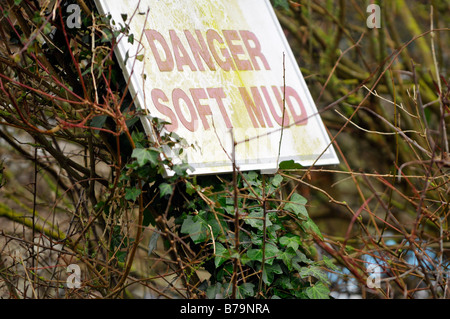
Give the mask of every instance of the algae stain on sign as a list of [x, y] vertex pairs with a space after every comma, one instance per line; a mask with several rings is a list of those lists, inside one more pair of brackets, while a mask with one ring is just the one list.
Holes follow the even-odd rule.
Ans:
[[[201, 30], [204, 35], [206, 30], [214, 30], [221, 34], [223, 30], [251, 30], [250, 26], [248, 25], [237, 0], [228, 1], [225, 7], [224, 1], [193, 1], [189, 8], [178, 1], [168, 1], [149, 10], [153, 11], [150, 18], [153, 19], [152, 25], [163, 34], [167, 34], [169, 30]], [[235, 128], [246, 128], [251, 127], [252, 123], [243, 104], [242, 98], [239, 92], [239, 87], [245, 87], [249, 83], [255, 83], [255, 72], [242, 71], [237, 69], [226, 71], [218, 68], [216, 72], [202, 73], [202, 79], [197, 78], [195, 73], [190, 75], [191, 82], [183, 77], [177, 76], [175, 71], [173, 76], [168, 79], [173, 79], [171, 85], [175, 87], [192, 87], [196, 86], [223, 87], [224, 91], [227, 96], [228, 109], [231, 122]], [[210, 149], [213, 144], [217, 143], [218, 134], [206, 134], [210, 136], [204, 139], [201, 148], [206, 150]], [[214, 44], [217, 51], [227, 50], [227, 46], [224, 40], [224, 43], [215, 42]], [[165, 21], [164, 28], [160, 27], [164, 24], [158, 22], [159, 17], [163, 17]], [[182, 42], [187, 49], [189, 45], [183, 38]], [[190, 73], [190, 70], [184, 70], [185, 73]], [[226, 160], [225, 153], [222, 160]], [[251, 154], [246, 155], [250, 157], [255, 156]], [[228, 9], [232, 7], [232, 12]], [[158, 82], [163, 79], [157, 79]], [[222, 139], [221, 143], [225, 143]]]

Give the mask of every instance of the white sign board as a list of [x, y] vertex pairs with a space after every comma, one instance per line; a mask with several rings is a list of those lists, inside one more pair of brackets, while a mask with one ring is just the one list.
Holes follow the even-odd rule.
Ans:
[[[242, 170], [276, 171], [279, 163], [286, 160], [292, 160], [304, 166], [334, 164], [339, 162], [302, 75], [269, 0], [124, 0], [120, 1], [96, 0], [100, 13], [111, 14], [116, 26], [127, 23], [134, 38], [134, 43], [124, 36], [118, 44], [117, 52], [137, 103], [153, 117], [157, 117], [171, 123], [166, 126], [167, 131], [174, 132], [196, 147], [186, 148], [183, 153], [184, 159], [196, 170], [191, 174], [202, 174], [228, 172], [232, 171], [233, 141], [237, 142], [234, 154], [237, 166]], [[143, 118], [144, 127], [151, 133], [148, 119]]]

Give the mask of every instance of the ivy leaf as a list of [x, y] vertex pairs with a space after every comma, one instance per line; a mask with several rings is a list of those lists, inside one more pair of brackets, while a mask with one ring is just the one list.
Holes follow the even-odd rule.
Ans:
[[197, 216], [188, 216], [183, 222], [181, 229], [181, 233], [188, 234], [190, 236], [194, 243], [198, 244], [199, 243], [204, 242], [207, 237], [207, 231], [209, 231], [209, 227], [207, 225], [205, 221]]
[[125, 262], [127, 256], [127, 252], [125, 251], [117, 251], [115, 255], [118, 261], [123, 263], [124, 262]]
[[158, 163], [159, 153], [158, 151], [154, 149], [137, 148], [133, 150], [132, 154], [132, 158], [136, 158], [139, 165], [139, 166], [143, 166], [149, 162], [153, 165], [151, 166], [156, 166]]
[[276, 257], [278, 256], [280, 252], [277, 246], [273, 244], [269, 243], [266, 243], [265, 249], [266, 248], [265, 258], [265, 262], [269, 264], [272, 264], [275, 258]]
[[[212, 227], [211, 228], [213, 233], [214, 238], [224, 238], [224, 237], [227, 232], [229, 228], [227, 224], [223, 219], [222, 217], [218, 217], [213, 214], [209, 214], [206, 219], [207, 224]], [[241, 242], [242, 244], [242, 239]]]
[[[279, 250], [276, 246], [270, 243], [266, 243], [265, 250], [265, 254], [264, 259], [265, 257], [265, 263], [269, 264], [269, 265], [273, 264], [275, 258], [273, 258], [278, 256], [280, 251]], [[251, 260], [256, 261], [262, 262], [263, 258], [263, 253], [262, 249], [250, 249], [247, 251], [247, 255]]]
[[291, 235], [287, 235], [282, 237], [279, 239], [280, 244], [284, 247], [292, 248], [295, 252], [298, 249], [301, 244], [301, 240], [299, 236]]
[[313, 286], [306, 289], [306, 293], [309, 298], [312, 299], [327, 299], [331, 298], [329, 297], [330, 291], [321, 281]]
[[339, 268], [332, 262], [333, 261], [326, 256], [322, 256], [324, 257], [322, 259], [326, 267], [329, 269], [337, 271]]
[[249, 184], [254, 185], [258, 182], [258, 173], [254, 171], [249, 171], [249, 172], [244, 174], [244, 176], [247, 182], [249, 182]]
[[258, 261], [262, 262], [263, 252], [262, 254], [262, 249], [249, 249], [247, 252], [247, 257], [254, 261]]
[[130, 239], [129, 241], [128, 237], [124, 237], [119, 226], [115, 226], [113, 229], [112, 233], [112, 237], [110, 245], [110, 256], [115, 256], [119, 262], [125, 262], [127, 255], [127, 249]]
[[324, 239], [319, 228], [318, 227], [311, 218], [308, 218], [307, 221], [302, 223], [302, 227], [307, 231], [309, 231], [315, 234], [321, 238], [322, 240]]
[[125, 199], [127, 200], [134, 201], [138, 198], [141, 193], [141, 189], [135, 188], [127, 188], [125, 191]]
[[293, 262], [299, 263], [312, 264], [313, 262], [313, 261], [309, 259], [306, 255], [298, 250], [296, 252], [296, 257], [293, 258]]
[[52, 27], [50, 23], [46, 23], [43, 30], [44, 34], [47, 35], [51, 33], [52, 29]]
[[307, 199], [300, 195], [296, 193], [294, 193], [291, 198], [290, 202], [289, 202], [285, 205], [284, 209], [293, 213], [298, 217], [305, 220], [309, 218], [308, 212], [307, 211], [305, 205], [307, 203]]
[[297, 287], [294, 287], [295, 281], [288, 277], [284, 276], [277, 280], [277, 284], [282, 288], [288, 290], [293, 290]]
[[238, 287], [238, 293], [242, 298], [249, 297], [253, 297], [255, 293], [254, 292], [254, 284], [250, 283], [245, 283], [239, 286]]
[[[295, 269], [300, 273], [305, 273], [305, 276], [313, 276], [314, 273], [318, 276], [323, 275], [323, 273], [319, 273], [320, 269], [316, 268], [318, 270], [317, 273], [313, 272], [306, 274], [306, 273], [305, 269], [309, 269], [308, 267], [304, 267], [304, 264], [310, 265], [314, 262], [311, 260], [304, 254], [298, 250], [295, 253], [296, 255], [290, 259], [291, 267]], [[326, 276], [324, 277], [320, 277], [326, 280], [327, 280]], [[288, 248], [291, 249], [293, 248]]]
[[163, 183], [159, 185], [160, 193], [160, 197], [163, 197], [167, 195], [171, 195], [173, 192], [173, 190], [172, 185], [171, 185], [167, 183]]
[[301, 169], [302, 167], [303, 166], [297, 163], [293, 160], [288, 160], [290, 161], [284, 161], [279, 164], [279, 168], [283, 170], [288, 169]]
[[272, 281], [273, 282], [275, 274], [281, 274], [284, 272], [283, 271], [279, 263], [276, 263], [272, 265], [265, 265], [263, 270], [262, 277], [263, 281], [268, 285], [271, 285]]
[[[264, 224], [263, 220], [264, 214], [265, 213], [262, 210], [256, 211], [250, 213], [246, 216], [243, 218], [245, 223], [260, 230], [263, 230]], [[266, 227], [273, 225], [269, 218], [269, 214], [266, 214]]]
[[246, 253], [242, 253], [244, 254], [241, 254], [239, 260], [240, 258], [240, 263], [243, 265], [247, 265], [248, 263], [252, 261], [248, 256]]
[[296, 257], [296, 252], [292, 249], [294, 248], [289, 247], [289, 248], [282, 252], [278, 257], [278, 259], [281, 259], [288, 268], [289, 271], [292, 270], [293, 266], [293, 258]]
[[[96, 128], [103, 128], [104, 125], [106, 121], [107, 117], [106, 115], [102, 115], [94, 117], [93, 117], [91, 121], [90, 126]], [[98, 132], [98, 130], [95, 131]]]
[[271, 182], [273, 186], [278, 187], [279, 187], [283, 180], [283, 177], [280, 175], [278, 174], [274, 176]]
[[277, 7], [281, 7], [287, 10], [289, 9], [289, 4], [288, 0], [273, 0], [272, 2], [274, 7], [276, 8]]
[[329, 282], [329, 280], [326, 274], [319, 268], [315, 266], [311, 266], [309, 267], [302, 267], [299, 272], [300, 277], [303, 278], [309, 277], [313, 277], [323, 282]]
[[186, 182], [186, 193], [190, 195], [192, 195], [197, 192], [196, 186], [194, 186], [191, 182], [187, 181]]
[[145, 145], [146, 139], [145, 134], [142, 132], [133, 131], [131, 136], [134, 143], [136, 144], [137, 148], [145, 148], [144, 143]]
[[[113, 35], [110, 30], [109, 30], [106, 28], [104, 28], [102, 33], [102, 37], [101, 41], [102, 43], [109, 42], [112, 40], [113, 36]], [[127, 53], [128, 55], [128, 52]]]
[[194, 168], [190, 166], [190, 165], [186, 163], [181, 163], [183, 164], [178, 164], [173, 166], [173, 171], [174, 171], [176, 175], [181, 176], [187, 176], [187, 171], [188, 169], [192, 171], [194, 171]]
[[222, 288], [222, 284], [219, 282], [214, 285], [209, 286], [206, 291], [207, 298], [210, 299], [214, 299], [223, 298]]
[[220, 267], [225, 261], [231, 258], [229, 250], [224, 247], [223, 244], [219, 243], [216, 243], [216, 249], [215, 260], [214, 260], [216, 269], [217, 268]]
[[140, 120], [139, 117], [134, 117], [130, 118], [125, 122], [128, 128], [131, 130], [132, 127]]

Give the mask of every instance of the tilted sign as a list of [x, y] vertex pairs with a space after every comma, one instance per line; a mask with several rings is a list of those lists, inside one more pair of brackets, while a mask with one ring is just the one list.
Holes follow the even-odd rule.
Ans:
[[[185, 149], [183, 153], [184, 158], [195, 170], [192, 174], [231, 172], [233, 158], [240, 170], [275, 170], [281, 161], [292, 160], [304, 166], [336, 164], [338, 160], [299, 68], [277, 19], [269, 0], [125, 0], [119, 1], [97, 0], [97, 6], [102, 13], [111, 14], [116, 26], [128, 24], [135, 41], [123, 37], [118, 46], [118, 56], [139, 105], [153, 117], [157, 117], [167, 121], [166, 131], [175, 132], [193, 146]], [[149, 119], [143, 118], [144, 127], [151, 133]]]

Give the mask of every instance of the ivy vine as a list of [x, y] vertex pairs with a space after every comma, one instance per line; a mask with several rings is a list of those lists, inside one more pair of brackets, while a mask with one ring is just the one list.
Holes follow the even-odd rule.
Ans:
[[[287, 180], [280, 175], [262, 175], [255, 171], [245, 172], [236, 171], [235, 183], [231, 174], [214, 176], [189, 176], [186, 171], [192, 168], [184, 161], [175, 165], [167, 150], [183, 150], [187, 143], [175, 133], [165, 134], [158, 134], [161, 138], [158, 143], [151, 143], [143, 133], [136, 133], [132, 135], [136, 145], [129, 161], [121, 172], [121, 181], [126, 201], [135, 202], [142, 191], [133, 181], [139, 179], [147, 186], [145, 191], [148, 196], [152, 197], [152, 206], [160, 213], [166, 212], [166, 221], [173, 217], [176, 236], [194, 252], [188, 268], [184, 269], [184, 275], [188, 282], [194, 273], [200, 270], [209, 272], [210, 278], [196, 284], [196, 288], [208, 298], [329, 298], [329, 280], [322, 267], [334, 267], [327, 259], [317, 260], [313, 237], [322, 238], [320, 230], [308, 214], [306, 198], [295, 192], [289, 196], [285, 194], [283, 186]], [[155, 217], [146, 212], [143, 226], [156, 226]], [[162, 130], [165, 124], [154, 118], [153, 123], [157, 129]], [[281, 167], [290, 168], [294, 162], [282, 162]], [[123, 244], [128, 242], [121, 237], [118, 242]]]

